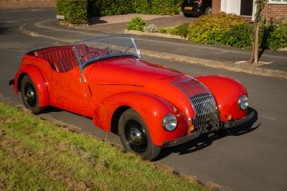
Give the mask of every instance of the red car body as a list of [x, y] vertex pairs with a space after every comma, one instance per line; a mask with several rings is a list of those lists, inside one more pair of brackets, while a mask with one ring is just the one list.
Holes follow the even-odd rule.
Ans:
[[251, 119], [253, 114], [248, 115], [247, 91], [241, 83], [231, 78], [220, 76], [199, 76], [193, 78], [182, 73], [159, 65], [152, 64], [142, 60], [137, 56], [130, 54], [111, 54], [108, 49], [100, 49], [86, 46], [90, 52], [97, 52], [93, 59], [88, 58], [89, 62], [83, 61], [88, 54], [79, 55], [82, 49], [75, 52], [76, 46], [82, 46], [82, 43], [72, 45], [52, 47], [31, 51], [24, 55], [19, 69], [14, 79], [9, 83], [14, 85], [15, 93], [21, 92], [24, 104], [35, 114], [42, 112], [45, 107], [51, 106], [92, 118], [95, 125], [105, 131], [119, 133], [125, 149], [140, 154], [143, 158], [151, 160], [156, 158], [161, 148], [180, 144], [196, 138], [201, 135], [225, 128], [229, 128], [243, 123]]

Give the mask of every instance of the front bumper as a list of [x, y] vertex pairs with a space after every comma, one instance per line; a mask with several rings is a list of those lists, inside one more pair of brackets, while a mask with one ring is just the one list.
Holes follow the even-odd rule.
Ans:
[[[199, 137], [200, 135], [205, 134], [200, 131], [197, 131], [189, 135], [172, 140], [164, 142], [162, 146], [163, 148], [168, 147], [170, 147], [182, 144], [195, 139]], [[217, 129], [217, 130], [222, 129], [220, 128], [227, 129], [240, 125], [241, 125], [249, 121], [254, 117], [255, 113], [256, 112], [252, 111], [246, 117], [233, 121], [226, 122], [221, 125], [223, 126]]]
[[201, 135], [201, 133], [197, 131], [189, 135], [182, 137], [172, 140], [164, 142], [162, 146], [163, 148], [170, 147], [182, 144], [197, 138]]
[[230, 128], [241, 125], [249, 121], [254, 117], [255, 113], [254, 111], [253, 111], [249, 113], [246, 117], [236, 120], [223, 123], [223, 128], [228, 129], [226, 128]]

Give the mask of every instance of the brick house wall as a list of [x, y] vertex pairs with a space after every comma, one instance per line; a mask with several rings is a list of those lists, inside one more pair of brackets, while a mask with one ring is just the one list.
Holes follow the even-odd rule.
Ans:
[[56, 3], [55, 4], [56, 0], [0, 0], [0, 9], [11, 9], [28, 8], [44, 8], [55, 7]]
[[[287, 4], [271, 4], [270, 5], [269, 0], [266, 0], [265, 10], [264, 8], [263, 13], [263, 14], [266, 21], [269, 22], [272, 20], [279, 20], [283, 21], [287, 23]], [[212, 10], [213, 14], [220, 13], [221, 11], [221, 0], [212, 0]]]
[[269, 4], [267, 3], [264, 10], [263, 11], [264, 16], [266, 21], [268, 22], [272, 21], [279, 20], [283, 21], [287, 23], [287, 4]]

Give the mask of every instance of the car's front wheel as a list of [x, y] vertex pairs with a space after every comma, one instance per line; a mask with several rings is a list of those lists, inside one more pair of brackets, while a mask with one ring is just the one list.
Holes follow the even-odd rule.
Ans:
[[121, 141], [125, 149], [125, 150], [133, 152], [139, 155], [144, 159], [148, 160], [152, 160], [156, 158], [160, 152], [161, 148], [153, 144], [146, 126], [144, 121], [138, 113], [132, 109], [128, 109], [120, 117], [118, 130]]
[[21, 82], [21, 94], [24, 105], [34, 114], [38, 114], [43, 112], [45, 108], [39, 106], [39, 102], [38, 93], [32, 80], [27, 74], [26, 76], [24, 76]]

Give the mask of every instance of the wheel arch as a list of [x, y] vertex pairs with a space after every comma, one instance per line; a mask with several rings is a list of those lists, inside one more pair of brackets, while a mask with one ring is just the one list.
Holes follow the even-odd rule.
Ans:
[[[152, 140], [155, 145], [161, 146], [164, 141], [179, 137], [185, 135], [186, 129], [182, 126], [186, 126], [184, 117], [182, 112], [173, 106], [168, 102], [159, 97], [153, 95], [140, 92], [126, 92], [111, 96], [106, 99], [100, 103], [94, 114], [93, 120], [95, 125], [106, 131], [118, 133], [118, 125], [119, 119], [122, 113], [128, 109], [132, 108], [134, 110], [142, 117], [146, 124], [150, 134]], [[179, 121], [179, 127], [173, 132], [169, 132], [165, 131], [162, 127], [162, 121], [163, 117], [169, 113], [173, 114], [177, 116]]]
[[21, 84], [23, 79], [26, 75], [30, 77], [32, 80], [38, 93], [39, 101], [39, 106], [43, 107], [51, 105], [50, 104], [49, 93], [48, 89], [48, 85], [47, 81], [46, 81], [38, 68], [32, 65], [28, 65], [21, 69], [22, 70], [18, 72], [16, 79], [15, 87], [15, 91], [17, 94], [20, 90], [21, 92]]
[[111, 121], [111, 132], [115, 133], [113, 134], [118, 134], [118, 126], [119, 120], [122, 114], [127, 110], [131, 108], [132, 107], [126, 106], [119, 106], [121, 107], [117, 108], [113, 114]]
[[248, 96], [247, 90], [243, 84], [236, 80], [228, 77], [222, 76], [212, 75], [208, 75], [210, 76], [200, 76], [194, 77], [206, 86], [210, 90], [214, 97], [217, 103], [220, 114], [221, 121], [225, 122], [226, 120], [226, 116], [230, 115], [231, 114], [235, 120], [243, 117], [247, 115], [247, 111], [240, 110], [238, 106], [238, 100], [241, 95], [244, 95]]

